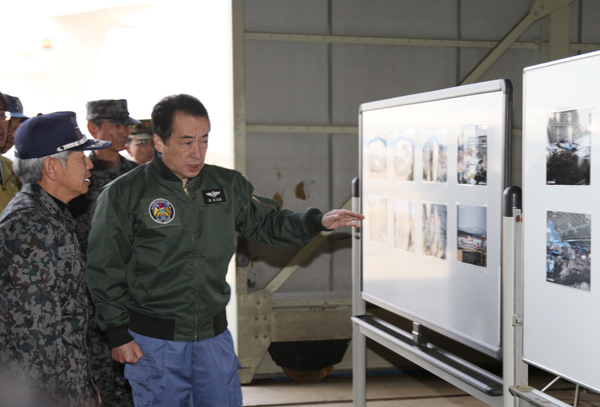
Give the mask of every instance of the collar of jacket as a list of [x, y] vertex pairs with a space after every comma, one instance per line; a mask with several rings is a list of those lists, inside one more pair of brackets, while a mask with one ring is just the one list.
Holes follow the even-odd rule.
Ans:
[[68, 214], [68, 210], [66, 204], [64, 211], [58, 204], [53, 197], [38, 184], [25, 184], [23, 187], [21, 192], [31, 195], [35, 199], [40, 202], [47, 211], [53, 216], [61, 221], [69, 220], [70, 215], [66, 216]]
[[[156, 150], [154, 150], [154, 157], [150, 163], [148, 164], [152, 170], [154, 172], [160, 177], [170, 182], [176, 182], [180, 184], [182, 183], [182, 180], [169, 169], [164, 163], [161, 158], [159, 158]], [[201, 170], [200, 174], [195, 177], [188, 179], [188, 185], [194, 180], [199, 178], [202, 171]]]
[[[99, 169], [100, 170], [106, 170], [97, 158], [93, 150], [89, 155], [88, 157], [92, 163], [93, 165], [93, 170]], [[119, 165], [117, 166], [122, 166], [126, 160], [123, 156], [119, 154]]]

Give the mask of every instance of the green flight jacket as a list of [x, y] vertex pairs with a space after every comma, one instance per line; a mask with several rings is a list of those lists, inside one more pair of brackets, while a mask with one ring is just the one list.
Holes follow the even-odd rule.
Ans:
[[262, 241], [274, 246], [294, 244], [305, 245], [323, 230], [320, 211], [312, 207], [303, 213], [281, 209], [277, 201], [254, 195], [251, 183], [240, 172], [205, 164], [198, 176], [189, 180], [185, 188], [180, 179], [156, 156], [149, 164], [139, 166], [107, 185], [99, 196], [90, 233], [86, 277], [100, 327], [108, 333], [112, 348], [133, 341], [126, 328], [143, 335], [160, 339], [189, 342], [212, 338], [226, 329], [225, 307], [230, 298], [230, 288], [225, 279], [229, 262], [235, 251], [235, 231], [254, 241]]

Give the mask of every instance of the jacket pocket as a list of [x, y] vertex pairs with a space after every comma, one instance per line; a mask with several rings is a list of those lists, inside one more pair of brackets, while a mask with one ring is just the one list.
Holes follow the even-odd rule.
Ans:
[[237, 356], [234, 355], [234, 362], [232, 368], [232, 373], [228, 381], [229, 407], [238, 407], [243, 405], [243, 401], [241, 388], [238, 371], [244, 369], [239, 362]]

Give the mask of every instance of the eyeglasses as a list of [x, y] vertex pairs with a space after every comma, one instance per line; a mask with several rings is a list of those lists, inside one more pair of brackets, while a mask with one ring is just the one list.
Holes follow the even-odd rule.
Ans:
[[0, 112], [0, 120], [7, 121], [11, 121], [9, 120], [13, 117], [12, 116], [10, 111], [3, 111], [5, 112]]

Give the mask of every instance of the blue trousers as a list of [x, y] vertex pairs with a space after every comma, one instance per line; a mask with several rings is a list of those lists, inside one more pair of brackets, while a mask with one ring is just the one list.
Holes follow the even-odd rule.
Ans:
[[238, 373], [241, 368], [234, 351], [232, 336], [228, 330], [213, 338], [197, 342], [180, 342], [157, 339], [137, 334], [129, 331], [145, 355], [135, 364], [125, 364], [125, 375], [132, 387], [135, 407], [237, 407], [242, 405], [242, 396]]

